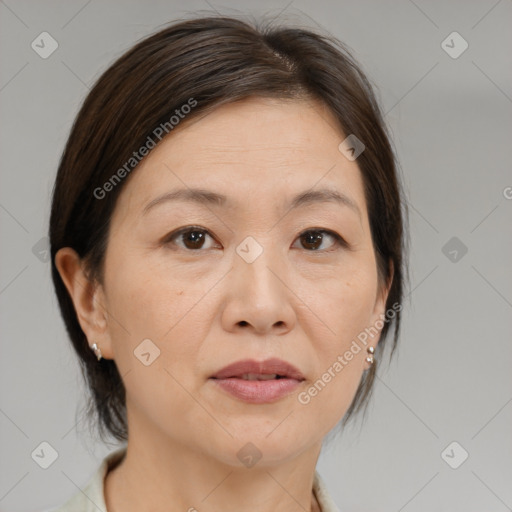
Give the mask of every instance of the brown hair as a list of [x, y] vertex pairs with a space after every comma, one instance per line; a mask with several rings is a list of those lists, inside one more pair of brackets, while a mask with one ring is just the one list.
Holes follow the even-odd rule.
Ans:
[[[110, 221], [118, 197], [129, 176], [117, 183], [100, 200], [96, 191], [111, 179], [115, 172], [125, 166], [135, 151], [145, 144], [159, 126], [169, 126], [170, 117], [192, 98], [197, 102], [185, 121], [208, 113], [221, 105], [253, 96], [295, 99], [311, 98], [322, 101], [338, 120], [346, 135], [353, 134], [365, 144], [365, 151], [356, 159], [362, 174], [372, 236], [377, 260], [380, 286], [390, 282], [390, 262], [394, 272], [386, 307], [402, 302], [405, 268], [404, 224], [406, 211], [395, 159], [382, 115], [369, 82], [345, 46], [334, 38], [303, 29], [287, 27], [263, 28], [229, 17], [212, 16], [178, 22], [141, 41], [123, 55], [102, 74], [86, 98], [75, 120], [60, 162], [54, 188], [49, 230], [53, 280], [61, 311], [68, 333], [81, 364], [82, 373], [91, 393], [88, 404], [89, 419], [97, 413], [100, 438], [106, 432], [118, 440], [127, 440], [125, 388], [114, 360], [97, 360], [79, 324], [74, 306], [55, 265], [55, 254], [62, 247], [72, 247], [86, 264], [89, 278], [101, 283]], [[368, 400], [376, 372], [376, 363], [363, 375], [353, 401], [343, 419], [343, 425]], [[395, 317], [384, 325], [376, 352], [376, 361], [383, 348], [390, 326], [394, 324], [391, 357], [397, 345], [400, 323], [400, 310]]]

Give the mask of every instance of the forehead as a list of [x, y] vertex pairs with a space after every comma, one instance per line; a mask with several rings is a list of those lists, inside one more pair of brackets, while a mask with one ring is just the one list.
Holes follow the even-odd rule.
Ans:
[[365, 210], [363, 190], [360, 171], [356, 163], [345, 158], [337, 147], [345, 137], [336, 119], [322, 103], [314, 101], [252, 98], [222, 106], [205, 116], [186, 120], [145, 157], [134, 171], [119, 198], [119, 208], [134, 211], [141, 211], [147, 203], [168, 190], [189, 187], [201, 187], [243, 200], [258, 197], [258, 201], [273, 200], [284, 194], [291, 196], [316, 186], [335, 188], [353, 198], [361, 210]]

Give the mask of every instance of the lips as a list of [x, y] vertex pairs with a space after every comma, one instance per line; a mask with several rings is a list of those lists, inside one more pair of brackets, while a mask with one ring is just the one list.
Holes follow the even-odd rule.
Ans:
[[254, 360], [242, 360], [229, 365], [220, 370], [211, 377], [213, 379], [225, 379], [234, 378], [248, 380], [292, 379], [300, 382], [305, 379], [301, 372], [295, 367], [288, 362], [275, 358], [259, 362]]
[[268, 404], [276, 402], [290, 395], [297, 390], [305, 379], [301, 372], [291, 364], [279, 359], [269, 359], [261, 362], [250, 360], [239, 361], [227, 366], [218, 372], [209, 379], [213, 384], [236, 399], [251, 404]]

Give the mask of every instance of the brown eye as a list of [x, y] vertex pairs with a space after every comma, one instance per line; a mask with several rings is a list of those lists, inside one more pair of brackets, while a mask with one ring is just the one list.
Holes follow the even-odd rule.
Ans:
[[[189, 226], [188, 228], [182, 229], [172, 234], [167, 238], [166, 243], [176, 245], [183, 249], [191, 250], [208, 249], [212, 248], [214, 240], [212, 236], [206, 230]], [[208, 239], [212, 240], [208, 243]]]
[[335, 233], [325, 230], [309, 230], [302, 233], [298, 238], [302, 247], [303, 248], [309, 251], [318, 251], [316, 250], [325, 251], [331, 249], [337, 243], [343, 245], [343, 239]]
[[[166, 238], [165, 244], [175, 245], [186, 250], [195, 251], [214, 248], [215, 240], [206, 229], [190, 226], [174, 232]], [[341, 236], [328, 230], [315, 229], [311, 229], [301, 233], [297, 239], [300, 244], [300, 248], [310, 251], [326, 252], [330, 250], [337, 244], [345, 247], [346, 244]]]
[[205, 233], [197, 230], [189, 231], [182, 234], [182, 239], [185, 246], [189, 249], [197, 249], [201, 248], [204, 244], [205, 238]]

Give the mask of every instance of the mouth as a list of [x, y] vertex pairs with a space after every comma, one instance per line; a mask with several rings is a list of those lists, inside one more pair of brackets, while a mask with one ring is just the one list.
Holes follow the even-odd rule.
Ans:
[[280, 359], [273, 358], [260, 362], [248, 359], [235, 362], [225, 367], [210, 377], [214, 379], [236, 378], [246, 380], [256, 380], [289, 379], [293, 379], [299, 381], [306, 380], [301, 372], [292, 364]]
[[224, 391], [238, 399], [250, 403], [258, 404], [274, 402], [292, 393], [305, 379], [301, 372], [288, 362], [278, 359], [271, 359], [259, 362], [252, 360], [243, 360], [229, 365], [209, 378]]
[[276, 380], [280, 379], [287, 378], [287, 377], [283, 375], [273, 374], [264, 374], [249, 373], [238, 376], [233, 376], [228, 378], [238, 378], [243, 380], [254, 381], [258, 380], [262, 381], [271, 380]]

